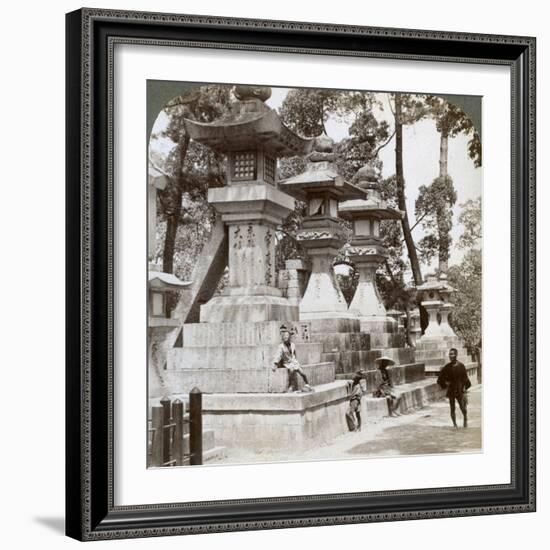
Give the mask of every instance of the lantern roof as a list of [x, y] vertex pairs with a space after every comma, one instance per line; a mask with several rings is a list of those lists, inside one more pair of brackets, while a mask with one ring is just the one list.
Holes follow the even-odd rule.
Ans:
[[362, 189], [366, 195], [364, 199], [356, 199], [350, 200], [340, 203], [339, 208], [339, 213], [341, 217], [348, 219], [365, 219], [372, 218], [380, 220], [385, 219], [401, 219], [403, 215], [401, 211], [388, 206], [387, 202], [382, 198], [379, 187], [379, 179], [375, 169], [371, 165], [367, 164], [358, 170], [355, 177], [356, 187]]
[[447, 281], [447, 276], [443, 273], [438, 276], [432, 275], [427, 276], [426, 281], [421, 285], [417, 287], [417, 291], [426, 291], [435, 290], [441, 292], [447, 293], [456, 291]]
[[307, 166], [304, 172], [280, 182], [280, 189], [300, 200], [307, 200], [308, 195], [316, 195], [328, 193], [338, 200], [343, 200], [356, 198], [360, 199], [366, 197], [366, 192], [358, 187], [346, 181], [337, 171], [334, 162], [334, 141], [324, 133], [313, 140], [312, 150], [307, 157]]
[[247, 86], [237, 86], [234, 91], [237, 101], [232, 104], [228, 113], [213, 122], [202, 122], [188, 119], [184, 121], [186, 131], [191, 138], [221, 153], [262, 148], [274, 155], [279, 157], [305, 155], [311, 150], [312, 140], [300, 137], [285, 126], [276, 111], [263, 103], [271, 96], [271, 89], [267, 87]]
[[186, 281], [181, 281], [178, 277], [173, 274], [153, 270], [148, 271], [148, 278], [149, 286], [154, 289], [163, 291], [174, 290], [180, 290], [191, 285], [193, 283]]

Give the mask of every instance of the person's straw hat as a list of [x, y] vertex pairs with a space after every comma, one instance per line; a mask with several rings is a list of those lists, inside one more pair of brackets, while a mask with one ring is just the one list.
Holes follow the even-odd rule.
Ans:
[[382, 364], [383, 362], [388, 366], [390, 366], [395, 365], [395, 361], [391, 358], [387, 356], [382, 356], [376, 359], [375, 358], [375, 363]]

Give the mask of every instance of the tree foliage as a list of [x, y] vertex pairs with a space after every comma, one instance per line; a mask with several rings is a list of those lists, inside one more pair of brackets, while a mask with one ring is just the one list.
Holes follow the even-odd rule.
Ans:
[[460, 264], [449, 267], [448, 276], [449, 283], [458, 291], [453, 295], [453, 302], [455, 306], [450, 317], [450, 323], [453, 329], [463, 340], [470, 353], [475, 353], [481, 341], [482, 317], [481, 305], [482, 277], [482, 258], [481, 251], [476, 249], [470, 249], [466, 254]]
[[482, 225], [481, 196], [474, 200], [471, 199], [460, 205], [461, 207], [461, 213], [459, 216], [459, 222], [464, 228], [464, 233], [459, 237], [458, 246], [463, 249], [474, 248], [478, 248], [480, 244], [482, 236]]
[[481, 196], [475, 200], [469, 200], [462, 207], [462, 212], [459, 219], [464, 226], [464, 231], [460, 238], [458, 245], [467, 252], [458, 266], [451, 266], [448, 272], [448, 281], [457, 291], [453, 296], [453, 302], [455, 306], [450, 319], [450, 324], [455, 331], [464, 341], [470, 352], [477, 355], [481, 343], [482, 325], [482, 254], [480, 249], [481, 239]]
[[423, 218], [423, 227], [428, 233], [419, 244], [422, 260], [427, 261], [437, 258], [440, 271], [447, 271], [452, 241], [451, 232], [453, 225], [453, 216], [452, 209], [456, 201], [456, 194], [451, 177], [448, 173], [448, 140], [462, 133], [472, 136], [469, 143], [469, 154], [477, 167], [481, 164], [481, 148], [478, 134], [470, 118], [457, 106], [438, 96], [429, 95], [425, 97], [426, 112], [435, 122], [436, 128], [440, 135], [439, 176], [429, 185], [421, 186], [415, 208], [417, 218]]
[[418, 220], [422, 220], [422, 225], [427, 234], [418, 243], [421, 257], [423, 261], [428, 262], [435, 258], [439, 259], [440, 265], [444, 262], [448, 262], [452, 241], [451, 230], [453, 226], [453, 217], [452, 208], [456, 202], [456, 193], [450, 176], [437, 177], [430, 186], [420, 186], [419, 195], [415, 204], [415, 215]]
[[[224, 158], [210, 149], [190, 140], [185, 130], [184, 119], [191, 119], [206, 122], [214, 120], [226, 113], [231, 102], [230, 87], [218, 85], [207, 85], [189, 90], [168, 102], [163, 111], [168, 120], [162, 131], [151, 136], [149, 152], [149, 156], [154, 165], [167, 175], [169, 183], [166, 188], [158, 193], [158, 209], [160, 221], [165, 223], [163, 235], [162, 259], [163, 271], [173, 273], [181, 272], [182, 266], [177, 265], [176, 241], [181, 227], [204, 220], [205, 216], [207, 221], [212, 218], [213, 214], [206, 200], [207, 188], [223, 185], [225, 180]], [[161, 140], [163, 144], [162, 151], [166, 153], [155, 152], [155, 145]], [[184, 204], [184, 195], [187, 199]]]
[[279, 113], [285, 125], [294, 132], [304, 137], [315, 137], [327, 132], [326, 131], [325, 125], [330, 115], [338, 111], [340, 99], [342, 92], [335, 90], [309, 89], [291, 89], [283, 102]]

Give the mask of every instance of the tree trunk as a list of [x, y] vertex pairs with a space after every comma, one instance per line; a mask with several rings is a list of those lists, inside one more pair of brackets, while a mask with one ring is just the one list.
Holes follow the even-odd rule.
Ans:
[[396, 159], [396, 174], [398, 202], [398, 207], [404, 214], [401, 223], [415, 284], [417, 286], [422, 285], [422, 275], [415, 245], [412, 237], [406, 204], [405, 191], [405, 187], [403, 171], [403, 144], [401, 114], [401, 94], [397, 93], [395, 96], [395, 129], [396, 143], [395, 147]]
[[167, 218], [166, 231], [163, 254], [163, 272], [168, 273], [173, 273], [174, 267], [175, 242], [181, 216], [182, 191], [180, 187], [175, 195], [175, 201], [176, 205], [171, 215]]
[[441, 132], [440, 147], [440, 158], [439, 162], [440, 170], [439, 176], [444, 177], [448, 175], [448, 136], [445, 132]]
[[[448, 133], [442, 130], [440, 141], [440, 155], [439, 166], [440, 168], [439, 177], [443, 178], [448, 176]], [[439, 272], [446, 273], [448, 270], [449, 244], [448, 236], [439, 235], [439, 239], [438, 264], [439, 268]], [[442, 212], [438, 209], [437, 216], [444, 216], [446, 212]], [[438, 225], [441, 225], [438, 218]]]
[[180, 149], [178, 175], [174, 199], [174, 207], [172, 212], [167, 218], [166, 232], [163, 253], [163, 272], [168, 273], [173, 273], [174, 269], [174, 264], [175, 242], [181, 218], [182, 207], [183, 187], [182, 183], [184, 168], [184, 164], [189, 142], [189, 138], [185, 135], [180, 144]]

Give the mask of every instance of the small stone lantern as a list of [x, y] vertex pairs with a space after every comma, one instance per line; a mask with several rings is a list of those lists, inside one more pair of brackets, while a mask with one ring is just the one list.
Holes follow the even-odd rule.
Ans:
[[307, 157], [308, 162], [306, 172], [281, 182], [280, 186], [284, 191], [307, 204], [307, 214], [303, 221], [303, 227], [297, 232], [297, 239], [308, 252], [312, 265], [310, 278], [305, 292], [300, 303], [300, 320], [327, 318], [349, 318], [347, 303], [338, 285], [333, 267], [333, 261], [346, 240], [345, 232], [338, 217], [338, 201], [356, 198], [363, 199], [366, 195], [363, 190], [347, 182], [337, 173], [334, 163], [334, 141], [324, 134], [314, 140], [313, 150]]
[[428, 276], [425, 282], [417, 289], [421, 304], [427, 311], [429, 318], [429, 322], [422, 338], [433, 339], [442, 339], [446, 337], [457, 337], [448, 322], [448, 316], [454, 306], [450, 302], [450, 296], [456, 290], [448, 284], [446, 275], [442, 273], [439, 278], [435, 275]]
[[366, 198], [362, 199], [350, 200], [340, 203], [339, 210], [340, 216], [353, 221], [353, 236], [349, 253], [349, 257], [359, 271], [359, 280], [356, 292], [348, 309], [360, 318], [362, 330], [367, 332], [376, 331], [389, 332], [385, 329], [390, 325], [396, 325], [395, 321], [386, 315], [386, 310], [379, 293], [376, 283], [376, 272], [379, 267], [386, 260], [387, 253], [380, 235], [380, 225], [382, 220], [400, 220], [402, 215], [400, 211], [389, 207], [386, 202], [382, 199], [375, 170], [368, 164], [359, 170], [356, 175], [357, 185], [366, 192]]

